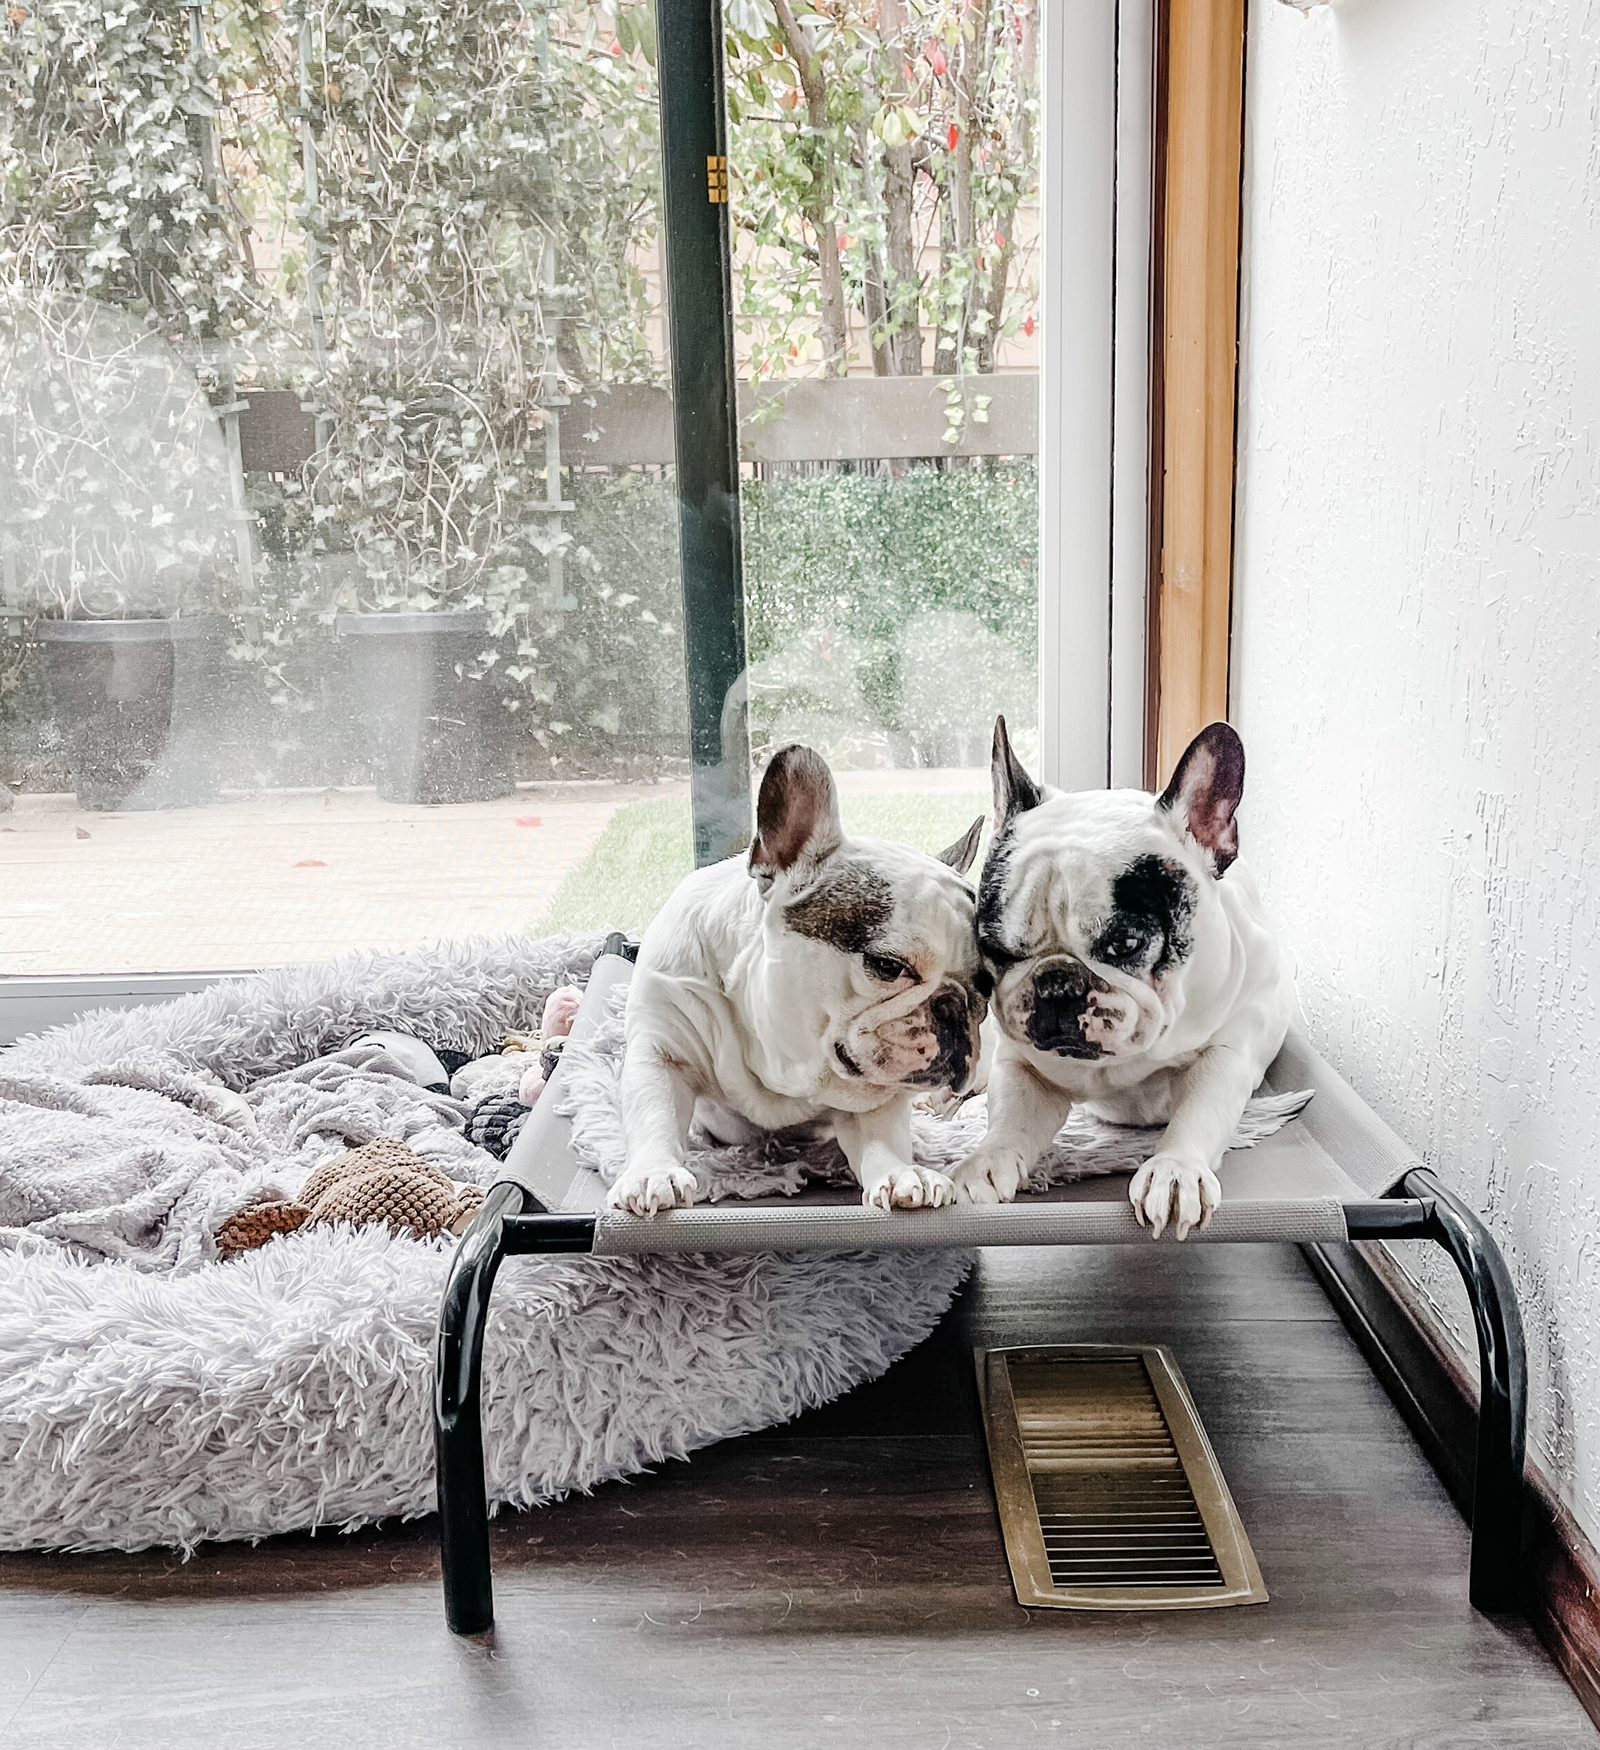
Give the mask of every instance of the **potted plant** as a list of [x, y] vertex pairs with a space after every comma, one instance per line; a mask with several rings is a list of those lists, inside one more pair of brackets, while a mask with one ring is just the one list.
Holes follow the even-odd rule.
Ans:
[[374, 783], [383, 798], [424, 804], [484, 800], [512, 793], [515, 782], [514, 721], [490, 675], [498, 660], [498, 639], [513, 623], [527, 569], [514, 564], [516, 480], [494, 452], [508, 422], [526, 428], [526, 409], [495, 406], [499, 365], [422, 349], [420, 357], [392, 346], [375, 366], [357, 342], [347, 342], [342, 370], [321, 387], [330, 438], [312, 464], [310, 492], [319, 509], [323, 572], [338, 634], [348, 653], [353, 707], [365, 728]]
[[0, 307], [0, 464], [5, 510], [2, 608], [25, 617], [44, 660], [81, 808], [166, 807], [208, 796], [212, 723], [219, 706], [222, 641], [218, 611], [234, 553], [227, 457], [218, 423], [199, 384], [165, 340], [123, 312], [85, 297], [11, 294]]

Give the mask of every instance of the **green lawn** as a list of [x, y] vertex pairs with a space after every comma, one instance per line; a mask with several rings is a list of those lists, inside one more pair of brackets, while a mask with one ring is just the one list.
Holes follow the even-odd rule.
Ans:
[[[618, 928], [637, 935], [653, 918], [676, 884], [693, 866], [690, 808], [686, 797], [628, 803], [613, 816], [587, 858], [567, 876], [547, 910], [531, 927], [535, 936], [563, 930]], [[848, 795], [840, 799], [843, 822], [847, 833], [893, 839], [933, 853], [956, 841], [978, 815], [988, 816], [991, 800], [981, 791], [967, 793]]]

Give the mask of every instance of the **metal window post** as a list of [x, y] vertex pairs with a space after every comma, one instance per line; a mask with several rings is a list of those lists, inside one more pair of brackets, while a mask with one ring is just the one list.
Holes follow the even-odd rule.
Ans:
[[696, 863], [703, 865], [742, 851], [752, 837], [744, 600], [740, 545], [738, 435], [733, 339], [731, 251], [721, 0], [658, 0], [657, 17], [669, 343], [673, 382]]

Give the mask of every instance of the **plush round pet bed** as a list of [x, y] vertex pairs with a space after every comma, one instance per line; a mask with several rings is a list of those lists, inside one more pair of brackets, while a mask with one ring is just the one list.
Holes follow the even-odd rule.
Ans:
[[[586, 976], [600, 937], [460, 944], [238, 978], [161, 1006], [95, 1014], [0, 1052], [0, 1548], [138, 1549], [420, 1515], [434, 1505], [430, 1407], [435, 1322], [453, 1240], [421, 1241], [376, 1228], [306, 1228], [222, 1263], [212, 1237], [222, 1220], [257, 1197], [289, 1195], [321, 1161], [377, 1137], [396, 1137], [459, 1181], [492, 1184], [500, 1164], [464, 1137], [465, 1107], [421, 1086], [390, 1056], [348, 1042], [375, 1029], [407, 1032], [435, 1047], [485, 1053], [507, 1032], [535, 1027], [550, 990]], [[788, 1418], [880, 1373], [932, 1329], [968, 1266], [959, 1253], [708, 1258], [508, 1260], [500, 1275], [486, 1338], [484, 1426], [489, 1500], [532, 1505]]]

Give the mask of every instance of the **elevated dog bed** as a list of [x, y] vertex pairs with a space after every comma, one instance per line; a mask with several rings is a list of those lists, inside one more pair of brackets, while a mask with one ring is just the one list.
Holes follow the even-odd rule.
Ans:
[[[615, 1148], [592, 1121], [593, 1090], [578, 1086], [632, 971], [624, 957], [606, 954], [597, 961], [566, 1052], [455, 1257], [441, 1313], [435, 1413], [447, 1621], [457, 1633], [481, 1632], [493, 1619], [478, 1407], [481, 1381], [500, 1389], [482, 1355], [483, 1327], [496, 1272], [506, 1256], [566, 1252], [632, 1259], [682, 1257], [691, 1273], [728, 1258], [778, 1248], [804, 1255], [860, 1248], [923, 1261], [975, 1246], [1152, 1243], [1126, 1200], [1131, 1169], [1156, 1146], [1151, 1131], [1121, 1174], [1046, 1174], [1051, 1183], [1010, 1203], [891, 1213], [862, 1207], [858, 1187], [822, 1183], [738, 1201], [711, 1201], [645, 1218], [608, 1210], [600, 1165]], [[1184, 1244], [1426, 1238], [1445, 1246], [1461, 1271], [1477, 1320], [1482, 1388], [1473, 1518], [1471, 1597], [1481, 1609], [1509, 1608], [1517, 1600], [1526, 1384], [1520, 1319], [1505, 1262], [1484, 1227], [1295, 1032], [1268, 1074], [1267, 1106], [1278, 1120], [1313, 1096], [1299, 1117], [1224, 1158], [1220, 1174], [1225, 1199], [1207, 1229], [1193, 1231]], [[718, 1187], [697, 1164], [697, 1175], [714, 1195]]]

